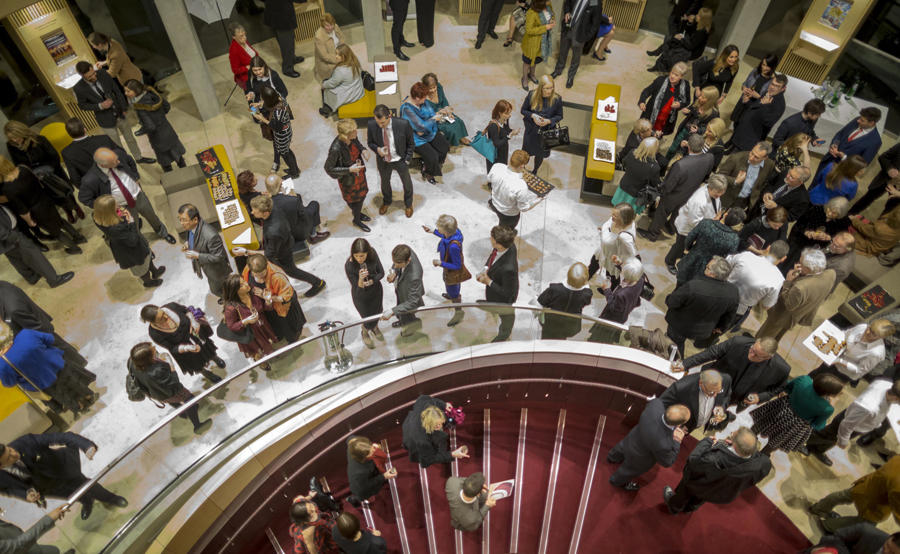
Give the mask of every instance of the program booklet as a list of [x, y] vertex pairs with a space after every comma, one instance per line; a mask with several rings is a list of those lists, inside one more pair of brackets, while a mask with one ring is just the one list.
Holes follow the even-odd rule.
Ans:
[[515, 478], [492, 484], [491, 489], [490, 496], [497, 500], [511, 496], [513, 494], [515, 487]]

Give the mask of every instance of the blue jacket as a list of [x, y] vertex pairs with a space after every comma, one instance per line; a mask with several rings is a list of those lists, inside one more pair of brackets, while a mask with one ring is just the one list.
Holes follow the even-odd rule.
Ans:
[[[54, 347], [54, 336], [50, 334], [29, 329], [22, 329], [15, 337], [13, 344], [4, 356], [42, 390], [56, 382], [57, 374], [64, 365], [62, 350]], [[4, 359], [0, 358], [0, 381], [6, 387], [13, 387], [19, 384], [24, 390], [35, 391], [33, 387], [12, 368]]]
[[824, 205], [831, 199], [838, 196], [843, 196], [852, 201], [857, 192], [858, 186], [858, 182], [854, 180], [844, 179], [838, 188], [833, 190], [828, 188], [825, 181], [828, 175], [833, 169], [837, 162], [831, 162], [823, 167], [814, 180], [812, 185], [809, 190], [809, 195], [810, 203], [814, 205]]
[[434, 139], [438, 129], [437, 122], [431, 118], [435, 116], [435, 111], [424, 102], [419, 108], [410, 102], [404, 102], [400, 108], [400, 113], [401, 117], [409, 122], [414, 132], [414, 143], [416, 147], [429, 143]]
[[[463, 235], [459, 229], [449, 238], [445, 237], [436, 229], [432, 232], [441, 239], [437, 247], [441, 262], [441, 267], [447, 270], [459, 270], [462, 266], [462, 250], [461, 246], [463, 241]], [[450, 244], [454, 241], [458, 241], [459, 244]]]
[[837, 144], [839, 151], [844, 153], [848, 157], [857, 154], [863, 157], [867, 163], [871, 163], [883, 143], [877, 128], [852, 141], [848, 141], [849, 136], [859, 127], [855, 119], [842, 128], [833, 138], [830, 144]]

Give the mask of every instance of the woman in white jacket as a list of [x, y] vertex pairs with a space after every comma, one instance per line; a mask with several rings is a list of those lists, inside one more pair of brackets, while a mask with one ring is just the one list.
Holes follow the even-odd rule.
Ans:
[[329, 78], [322, 81], [323, 97], [323, 107], [319, 109], [320, 114], [326, 117], [337, 111], [340, 106], [361, 99], [365, 92], [362, 80], [360, 63], [350, 47], [342, 43], [337, 46], [337, 56], [340, 60]]
[[620, 267], [626, 261], [637, 256], [635, 241], [636, 228], [635, 223], [635, 211], [631, 205], [623, 202], [614, 206], [610, 219], [598, 228], [600, 232], [600, 245], [593, 255], [588, 265], [589, 279], [602, 267], [605, 271], [606, 275], [610, 280], [613, 289], [619, 284], [620, 276]]
[[727, 188], [727, 181], [723, 175], [714, 174], [708, 178], [708, 183], [698, 188], [680, 209], [675, 221], [675, 226], [677, 233], [674, 243], [665, 257], [665, 262], [670, 273], [677, 276], [676, 262], [684, 255], [686, 236], [703, 219], [707, 218], [712, 219], [716, 218], [721, 208], [720, 198], [725, 192]]

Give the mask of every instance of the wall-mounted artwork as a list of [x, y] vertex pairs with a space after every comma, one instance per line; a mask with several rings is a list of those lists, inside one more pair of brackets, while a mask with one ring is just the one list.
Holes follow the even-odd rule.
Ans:
[[853, 2], [849, 0], [830, 0], [823, 14], [819, 20], [819, 23], [834, 30], [838, 30], [843, 23], [846, 17], [853, 5]]
[[62, 29], [57, 29], [43, 36], [40, 38], [57, 66], [60, 66], [76, 58], [74, 50], [69, 40]]

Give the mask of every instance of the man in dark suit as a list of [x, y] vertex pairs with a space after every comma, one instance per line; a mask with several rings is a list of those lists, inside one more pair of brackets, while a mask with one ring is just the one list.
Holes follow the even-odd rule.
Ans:
[[[59, 554], [59, 550], [56, 546], [38, 545], [37, 542], [41, 536], [54, 527], [56, 521], [60, 520], [69, 509], [69, 505], [61, 505], [42, 517], [31, 527], [26, 531], [10, 523], [0, 520], [0, 553], [11, 554]], [[75, 549], [68, 549], [65, 554], [75, 554]]]
[[188, 232], [188, 241], [181, 247], [186, 257], [191, 261], [192, 267], [197, 276], [202, 279], [205, 273], [211, 293], [221, 298], [224, 280], [232, 271], [228, 256], [221, 237], [217, 231], [200, 217], [199, 212], [193, 204], [185, 204], [180, 206], [178, 212], [179, 222], [184, 230]]
[[129, 107], [128, 101], [115, 82], [105, 69], [95, 69], [89, 62], [81, 60], [76, 65], [76, 70], [82, 77], [73, 87], [73, 91], [80, 109], [93, 112], [98, 124], [103, 132], [122, 149], [123, 147], [119, 134], [123, 137], [133, 158], [139, 163], [155, 163], [155, 159], [143, 156], [134, 136], [125, 115]]
[[559, 51], [555, 68], [551, 75], [554, 79], [561, 75], [565, 67], [569, 51], [573, 53], [567, 76], [566, 88], [571, 88], [574, 82], [574, 78], [579, 66], [583, 48], [586, 42], [594, 40], [601, 25], [606, 19], [601, 12], [602, 6], [596, 3], [592, 6], [590, 0], [565, 0], [563, 7], [563, 27], [561, 31]]
[[770, 82], [765, 95], [756, 102], [748, 105], [734, 131], [729, 143], [729, 151], [737, 150], [742, 151], [750, 150], [755, 144], [765, 139], [771, 129], [784, 113], [785, 107], [784, 91], [787, 84], [787, 77], [782, 74], [776, 74]]
[[725, 408], [728, 404], [731, 394], [731, 378], [713, 369], [708, 369], [699, 373], [685, 376], [672, 384], [660, 395], [660, 399], [665, 407], [680, 404], [687, 406], [690, 411], [690, 418], [684, 425], [686, 432], [690, 433], [697, 428], [707, 429], [726, 421]]
[[[900, 175], [900, 143], [893, 146], [879, 156], [878, 160], [880, 167], [880, 171], [871, 181], [865, 194], [858, 200], [854, 204], [850, 210], [850, 214], [859, 214], [869, 206], [876, 199], [886, 192], [888, 184]], [[889, 211], [898, 204], [900, 204], [900, 199], [893, 197], [889, 197], [885, 206], [884, 212]]]
[[263, 22], [274, 31], [282, 59], [282, 74], [292, 78], [300, 78], [300, 73], [295, 70], [294, 65], [303, 62], [305, 57], [295, 55], [295, 48], [294, 31], [297, 27], [296, 17], [293, 3], [302, 3], [297, 0], [267, 0], [265, 4]]
[[400, 60], [408, 61], [409, 57], [402, 52], [401, 47], [414, 47], [414, 43], [409, 42], [404, 38], [403, 29], [407, 16], [409, 0], [389, 0], [388, 4], [390, 6], [393, 19], [391, 29], [391, 37], [394, 55]]
[[703, 139], [699, 134], [692, 134], [688, 139], [688, 146], [689, 154], [673, 164], [660, 186], [660, 198], [650, 226], [648, 230], [637, 230], [641, 237], [655, 242], [667, 221], [670, 228], [674, 226], [674, 220], [680, 208], [702, 184], [712, 170], [714, 163], [714, 156], [710, 152], [702, 153]]
[[413, 187], [408, 167], [414, 151], [414, 140], [412, 128], [408, 122], [401, 118], [393, 118], [387, 106], [380, 104], [375, 107], [373, 120], [368, 122], [367, 131], [367, 140], [368, 146], [376, 155], [376, 163], [378, 169], [383, 200], [378, 213], [384, 215], [392, 201], [392, 192], [390, 180], [392, 171], [396, 171], [400, 177], [404, 193], [405, 216], [409, 219], [413, 213]]
[[436, 0], [415, 0], [416, 12], [416, 17], [417, 37], [421, 45], [428, 48], [434, 45], [434, 22], [435, 4]]
[[76, 189], [80, 188], [82, 178], [94, 164], [93, 156], [98, 148], [107, 148], [114, 151], [120, 159], [129, 158], [128, 154], [115, 143], [106, 135], [87, 135], [84, 125], [79, 119], [73, 117], [66, 121], [65, 127], [68, 135], [74, 140], [60, 152], [66, 167], [70, 181]]
[[811, 175], [809, 168], [798, 166], [788, 170], [782, 179], [776, 179], [764, 189], [760, 199], [753, 207], [748, 214], [748, 221], [755, 219], [770, 209], [780, 206], [788, 210], [788, 221], [795, 221], [804, 214], [810, 205], [808, 190], [804, 185]]
[[267, 176], [265, 180], [265, 185], [268, 192], [273, 201], [275, 211], [280, 211], [286, 218], [291, 228], [295, 241], [308, 241], [311, 245], [320, 242], [330, 236], [330, 232], [319, 232], [318, 227], [321, 223], [319, 212], [319, 202], [312, 201], [304, 207], [302, 197], [292, 190], [286, 194], [282, 192], [283, 181], [281, 177], [274, 173]]
[[738, 207], [746, 209], [757, 202], [762, 191], [775, 171], [775, 164], [769, 156], [773, 147], [766, 141], [760, 141], [749, 152], [745, 151], [732, 153], [724, 159], [717, 169], [715, 173], [725, 176], [728, 187], [721, 201], [724, 208]]
[[852, 155], [861, 155], [869, 164], [875, 158], [882, 144], [882, 140], [876, 126], [882, 115], [880, 109], [873, 107], [867, 107], [860, 110], [858, 119], [848, 123], [832, 138], [829, 150], [822, 158], [816, 171], [817, 176], [828, 163], [841, 161]]
[[383, 313], [382, 320], [388, 320], [396, 314], [398, 320], [392, 323], [392, 327], [402, 327], [401, 336], [407, 337], [421, 327], [421, 320], [414, 315], [413, 311], [425, 304], [422, 299], [424, 295], [423, 272], [422, 267], [416, 255], [408, 245], [399, 244], [392, 251], [392, 268], [386, 279], [390, 284], [396, 281], [395, 290], [397, 305]]
[[131, 158], [120, 159], [114, 151], [106, 148], [98, 148], [94, 154], [94, 164], [82, 178], [82, 185], [79, 191], [78, 198], [81, 203], [89, 207], [93, 207], [94, 201], [102, 195], [111, 194], [116, 200], [118, 204], [128, 210], [135, 221], [141, 216], [147, 220], [158, 236], [171, 244], [175, 244], [176, 240], [167, 230], [165, 224], [161, 221], [140, 185], [140, 178], [136, 166]]
[[275, 210], [272, 199], [265, 195], [258, 195], [251, 200], [251, 216], [262, 220], [262, 244], [263, 250], [249, 250], [241, 248], [235, 251], [236, 255], [262, 254], [270, 261], [283, 269], [288, 276], [310, 284], [311, 288], [305, 292], [303, 296], [310, 297], [314, 296], [326, 287], [326, 282], [318, 277], [297, 267], [294, 261], [294, 254], [293, 249], [295, 242], [291, 228], [284, 214]]
[[[67, 498], [84, 485], [89, 479], [81, 473], [80, 449], [90, 461], [97, 450], [97, 445], [85, 437], [69, 432], [61, 433], [27, 434], [12, 441], [7, 445], [0, 445], [0, 493], [40, 505], [45, 504], [44, 497]], [[88, 489], [79, 499], [82, 505], [81, 519], [90, 517], [95, 499], [115, 507], [125, 507], [129, 504], [126, 499], [111, 492], [98, 483]]]
[[727, 439], [720, 441], [712, 437], [707, 437], [700, 441], [691, 453], [685, 466], [681, 480], [674, 491], [668, 486], [664, 486], [663, 499], [671, 514], [696, 511], [705, 501], [717, 504], [727, 504], [735, 500], [742, 491], [757, 484], [771, 472], [772, 466], [769, 456], [759, 453], [756, 434], [747, 427], [741, 427], [733, 432]]
[[36, 244], [26, 237], [17, 227], [17, 219], [13, 212], [4, 206], [0, 205], [0, 253], [4, 254], [15, 269], [29, 284], [36, 284], [43, 276], [52, 289], [71, 280], [74, 276], [74, 272], [67, 272], [59, 275]]
[[818, 139], [814, 128], [820, 116], [825, 110], [825, 104], [821, 99], [815, 98], [808, 101], [804, 106], [801, 112], [792, 115], [783, 120], [777, 129], [773, 137], [772, 144], [773, 150], [777, 151], [784, 143], [788, 139], [796, 134], [802, 133], [809, 136], [813, 144], [824, 144], [824, 139]]
[[687, 433], [683, 426], [691, 417], [690, 409], [683, 405], [673, 405], [666, 408], [658, 397], [648, 403], [641, 414], [638, 425], [631, 429], [627, 436], [612, 448], [607, 457], [607, 463], [621, 464], [608, 480], [611, 484], [629, 491], [637, 491], [640, 486], [634, 479], [648, 471], [657, 464], [663, 467], [669, 467], [673, 465], [678, 455], [682, 440]]
[[803, 551], [803, 554], [814, 554], [835, 552], [839, 554], [900, 554], [900, 532], [890, 535], [868, 522], [863, 522], [837, 529], [834, 533], [823, 536], [818, 544]]
[[484, 40], [486, 34], [492, 38], [497, 40], [498, 36], [494, 31], [505, 0], [482, 0], [481, 5], [477, 28], [477, 33], [475, 45], [475, 49], [480, 49]]
[[689, 338], [696, 344], [716, 336], [726, 330], [736, 311], [739, 301], [739, 294], [736, 286], [725, 281], [730, 271], [730, 266], [726, 260], [719, 256], [714, 256], [708, 263], [703, 275], [676, 288], [666, 299], [667, 310], [665, 318], [668, 324], [667, 335], [676, 345], [683, 357], [685, 340]]
[[[498, 225], [492, 228], [490, 240], [493, 249], [485, 264], [485, 270], [479, 273], [476, 277], [478, 281], [486, 286], [485, 293], [485, 302], [512, 304], [517, 300], [519, 284], [517, 249], [514, 243], [516, 234], [515, 228]], [[497, 311], [500, 321], [497, 335], [491, 342], [501, 342], [509, 339], [515, 320], [515, 312], [511, 309], [502, 308]]]

